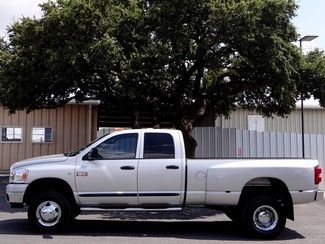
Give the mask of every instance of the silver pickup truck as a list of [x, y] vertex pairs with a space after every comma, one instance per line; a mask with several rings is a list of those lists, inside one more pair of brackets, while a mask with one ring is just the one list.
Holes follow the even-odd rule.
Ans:
[[240, 158], [226, 159], [186, 159], [182, 133], [176, 130], [142, 129], [140, 130], [128, 130], [116, 132], [98, 139], [80, 150], [62, 155], [56, 155], [34, 158], [15, 163], [10, 170], [10, 181], [6, 189], [7, 201], [14, 207], [28, 206], [28, 218], [32, 227], [39, 231], [56, 231], [66, 225], [82, 211], [107, 210], [134, 210], [157, 211], [181, 210], [187, 207], [207, 207], [225, 212], [230, 219], [236, 221], [257, 237], [266, 238], [273, 238], [283, 230], [287, 219], [294, 219], [294, 204], [313, 202], [324, 198], [324, 192], [318, 189], [321, 179], [321, 170], [316, 159], [244, 159]]

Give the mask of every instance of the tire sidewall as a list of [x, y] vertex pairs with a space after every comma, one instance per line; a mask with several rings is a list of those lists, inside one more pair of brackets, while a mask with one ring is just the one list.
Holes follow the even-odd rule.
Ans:
[[[69, 203], [64, 196], [56, 192], [43, 192], [45, 193], [41, 193], [32, 200], [28, 209], [28, 219], [31, 226], [34, 231], [37, 231], [46, 233], [59, 231], [71, 221], [71, 207]], [[38, 222], [38, 220], [36, 216], [36, 212], [39, 205], [45, 201], [52, 201], [56, 203], [60, 206], [62, 214], [60, 219], [58, 223], [53, 226], [45, 226]]]
[[[248, 202], [248, 203], [244, 209], [242, 217], [242, 222], [245, 226], [248, 233], [258, 238], [265, 239], [270, 239], [274, 238], [282, 232], [285, 226], [286, 222], [286, 217], [283, 206], [274, 198], [269, 196], [261, 196], [259, 197], [253, 198], [252, 200]], [[277, 224], [272, 230], [266, 231], [261, 230], [256, 227], [253, 220], [254, 216], [253, 216], [256, 209], [263, 205], [272, 207], [277, 213], [278, 215], [278, 222]]]

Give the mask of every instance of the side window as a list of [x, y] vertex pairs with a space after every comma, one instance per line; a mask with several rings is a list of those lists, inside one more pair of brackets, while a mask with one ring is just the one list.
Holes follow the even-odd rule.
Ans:
[[145, 133], [144, 140], [144, 153], [143, 157], [146, 159], [161, 159], [159, 158], [174, 159], [175, 157], [175, 150], [174, 143], [173, 139], [171, 135], [166, 133]]
[[98, 152], [100, 159], [134, 159], [136, 156], [136, 150], [137, 146], [138, 134], [136, 133], [131, 133], [133, 134], [128, 134], [120, 135], [113, 137], [105, 141], [97, 146]]
[[1, 127], [1, 142], [11, 142], [13, 143], [18, 142], [22, 142], [22, 128], [20, 127]]

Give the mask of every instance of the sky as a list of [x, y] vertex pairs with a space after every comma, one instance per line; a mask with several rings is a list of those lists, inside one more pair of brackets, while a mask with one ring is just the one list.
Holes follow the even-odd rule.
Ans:
[[[297, 2], [300, 7], [297, 12], [297, 16], [293, 21], [297, 29], [297, 31], [302, 37], [306, 35], [315, 35], [320, 36], [313, 42], [311, 42], [311, 45], [323, 50], [325, 50], [325, 30], [324, 26], [325, 22], [325, 0], [298, 0]], [[308, 46], [308, 43], [304, 43], [303, 45]]]
[[30, 17], [34, 16], [39, 17], [41, 16], [41, 12], [39, 7], [38, 6], [39, 3], [46, 2], [43, 0], [0, 0], [0, 36], [4, 36], [6, 32], [6, 27], [10, 24], [16, 20], [17, 20], [23, 16], [28, 17], [26, 16]]
[[[303, 43], [304, 49], [309, 49], [315, 47], [325, 50], [325, 29], [323, 26], [325, 23], [325, 0], [297, 0], [297, 2], [300, 7], [297, 13], [298, 16], [293, 20], [298, 32], [301, 36], [310, 35], [315, 35], [319, 36], [315, 41], [308, 43]], [[39, 17], [41, 16], [41, 12], [38, 4], [43, 2], [46, 0], [0, 0], [0, 35], [4, 36], [6, 32], [6, 28], [9, 24], [18, 19], [22, 16], [34, 16]]]

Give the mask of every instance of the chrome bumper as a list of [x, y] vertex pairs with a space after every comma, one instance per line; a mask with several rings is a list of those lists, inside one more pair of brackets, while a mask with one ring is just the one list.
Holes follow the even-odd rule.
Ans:
[[6, 187], [6, 198], [7, 202], [12, 203], [23, 203], [23, 200], [24, 194], [28, 185], [29, 184], [8, 184]]
[[315, 201], [319, 201], [324, 200], [325, 196], [325, 194], [324, 196], [325, 192], [322, 190], [317, 190], [315, 193]]

